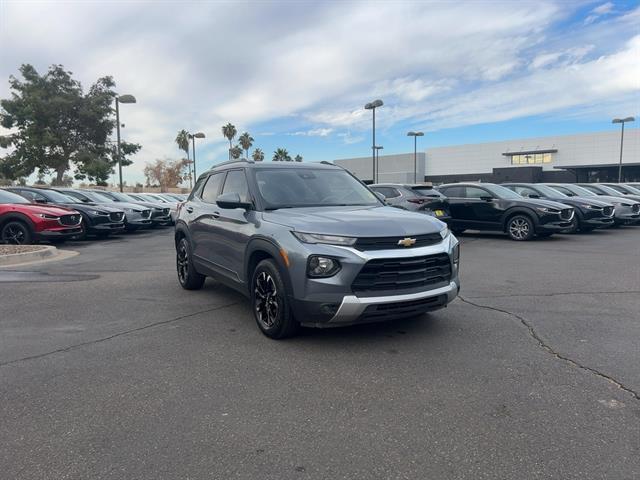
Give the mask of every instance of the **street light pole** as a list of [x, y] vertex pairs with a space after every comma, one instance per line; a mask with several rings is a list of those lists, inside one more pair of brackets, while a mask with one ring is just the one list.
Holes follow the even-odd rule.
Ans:
[[376, 158], [375, 163], [375, 172], [374, 183], [378, 183], [379, 179], [379, 151], [385, 147], [381, 146], [374, 146]]
[[124, 94], [126, 95], [116, 96], [115, 100], [116, 110], [117, 136], [117, 143], [116, 152], [118, 161], [119, 179], [119, 188], [120, 192], [123, 192], [122, 164], [121, 161], [121, 145], [120, 147], [121, 139], [120, 129], [119, 108], [119, 104], [122, 103], [126, 104], [129, 103], [136, 103], [136, 98], [132, 95]]
[[622, 119], [618, 118], [613, 119], [612, 122], [614, 124], [621, 124], [621, 132], [620, 155], [619, 160], [618, 179], [618, 183], [621, 183], [621, 179], [623, 154], [624, 128], [625, 122], [631, 122], [635, 121], [635, 117], [627, 117]]
[[407, 136], [411, 136], [414, 137], [414, 183], [417, 183], [417, 137], [421, 136], [425, 136], [423, 132], [417, 132], [411, 131], [407, 133]]
[[365, 109], [373, 111], [373, 116], [372, 145], [372, 182], [375, 182], [376, 166], [376, 153], [375, 146], [376, 148], [375, 137], [375, 114], [376, 108], [383, 106], [383, 101], [379, 99], [375, 100], [375, 101], [367, 103], [364, 107]]
[[199, 133], [191, 134], [188, 136], [192, 139], [193, 171], [193, 175], [194, 181], [197, 180], [196, 169], [196, 163], [195, 142], [195, 138], [205, 138], [205, 134], [201, 132], [197, 132]]

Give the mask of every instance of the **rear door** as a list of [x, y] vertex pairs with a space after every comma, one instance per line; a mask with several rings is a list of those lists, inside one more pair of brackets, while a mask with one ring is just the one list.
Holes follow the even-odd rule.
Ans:
[[499, 207], [499, 199], [494, 198], [493, 194], [484, 188], [476, 186], [467, 186], [465, 189], [465, 195], [467, 202], [467, 206], [470, 211], [471, 220], [477, 229], [500, 229], [502, 211]]
[[462, 185], [451, 185], [453, 186], [443, 187], [438, 190], [447, 197], [449, 202], [450, 212], [452, 218], [451, 222], [452, 228], [470, 228], [469, 222], [472, 221], [472, 211], [468, 208], [467, 201], [465, 197], [465, 187]]

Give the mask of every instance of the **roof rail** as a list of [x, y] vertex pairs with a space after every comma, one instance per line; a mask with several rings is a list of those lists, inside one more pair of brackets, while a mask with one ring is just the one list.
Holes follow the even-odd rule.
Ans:
[[241, 158], [243, 159], [236, 159], [230, 160], [214, 165], [209, 169], [212, 170], [218, 167], [235, 163], [247, 163], [251, 164], [255, 163], [255, 161], [251, 159]]

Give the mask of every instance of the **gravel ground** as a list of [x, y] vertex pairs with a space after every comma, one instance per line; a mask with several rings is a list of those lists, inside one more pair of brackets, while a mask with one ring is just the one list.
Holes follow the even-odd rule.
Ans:
[[7, 255], [23, 253], [32, 252], [45, 249], [45, 247], [38, 245], [0, 245], [0, 255]]

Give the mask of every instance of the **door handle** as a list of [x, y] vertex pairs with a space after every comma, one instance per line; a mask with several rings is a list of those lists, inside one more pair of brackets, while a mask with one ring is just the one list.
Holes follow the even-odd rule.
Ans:
[[212, 215], [212, 217], [216, 219], [220, 217], [220, 213], [218, 212], [213, 212]]
[[189, 213], [193, 213], [193, 207], [186, 207], [186, 211]]

